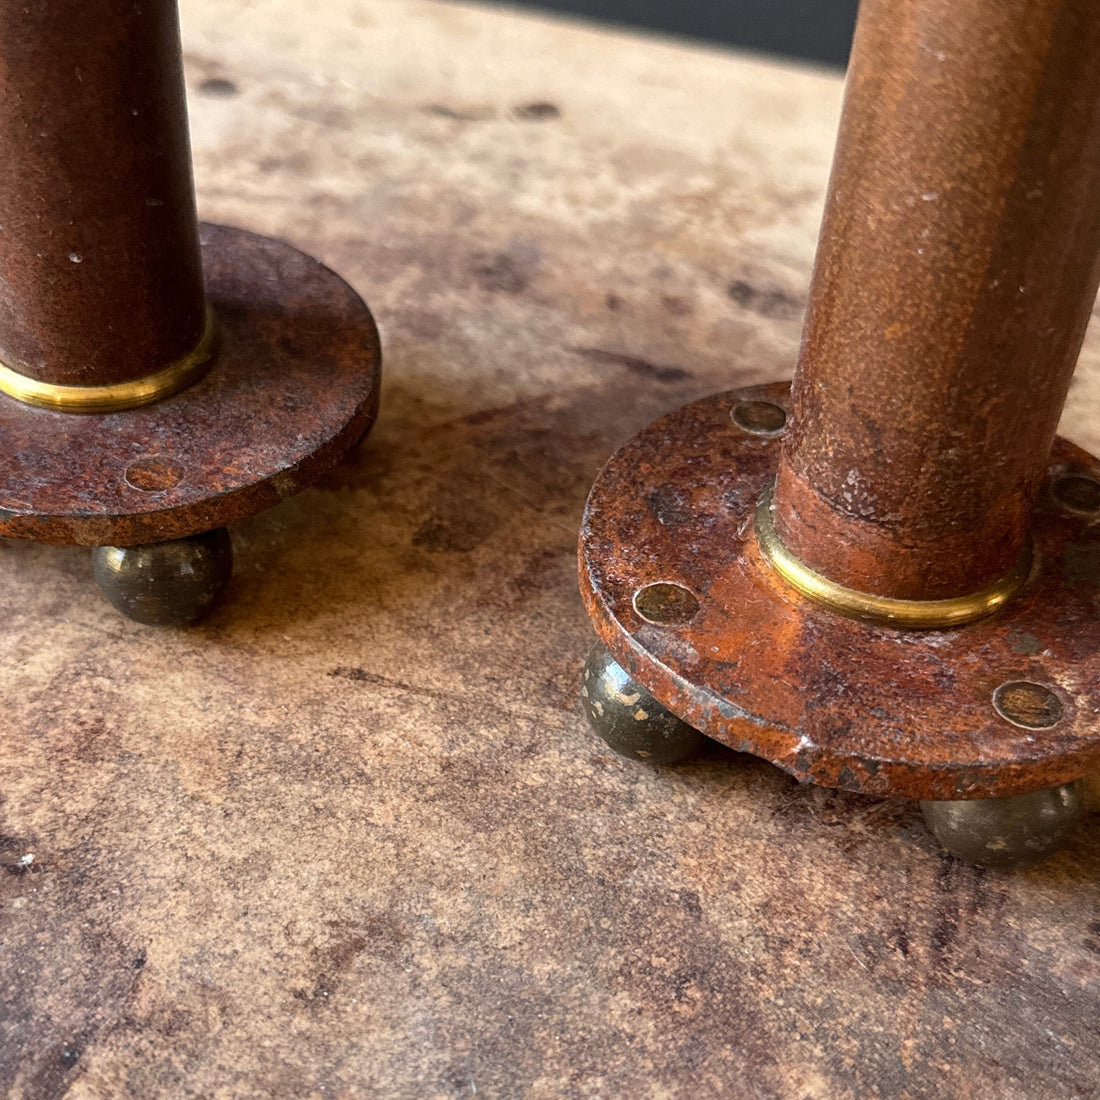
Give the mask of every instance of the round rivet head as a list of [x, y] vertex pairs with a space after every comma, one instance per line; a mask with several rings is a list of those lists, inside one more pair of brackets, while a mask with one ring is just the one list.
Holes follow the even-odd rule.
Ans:
[[125, 470], [125, 480], [131, 487], [147, 493], [161, 492], [174, 487], [182, 480], [184, 473], [183, 467], [177, 460], [164, 456], [147, 456], [131, 463]]
[[993, 707], [997, 714], [1012, 724], [1025, 729], [1043, 730], [1053, 728], [1062, 720], [1064, 713], [1061, 701], [1052, 689], [1043, 685], [1026, 681], [1011, 681], [1000, 685], [993, 693]]
[[1084, 812], [1084, 782], [1079, 780], [1056, 787], [1014, 796], [968, 801], [926, 801], [921, 804], [925, 822], [942, 845], [954, 855], [968, 863], [1003, 870], [1027, 867], [1049, 857], [1062, 847], [1071, 830]]
[[183, 539], [128, 547], [103, 546], [93, 549], [93, 571], [96, 582], [106, 598], [119, 611], [138, 622], [150, 625], [179, 626], [195, 622], [212, 609], [226, 588], [232, 572], [232, 551], [228, 532], [224, 527]]
[[787, 414], [783, 408], [775, 403], [761, 400], [738, 401], [731, 410], [731, 418], [738, 427], [750, 434], [771, 438], [781, 435], [786, 425]]
[[1093, 516], [1100, 511], [1100, 483], [1093, 478], [1080, 475], [1066, 474], [1055, 479], [1051, 485], [1051, 495], [1062, 508], [1074, 514], [1084, 516]]
[[706, 740], [704, 735], [675, 716], [659, 703], [620, 666], [603, 644], [597, 644], [590, 652], [583, 671], [581, 694], [584, 710], [593, 729], [612, 749], [621, 755], [655, 764], [670, 764], [690, 758], [700, 751]]
[[638, 615], [649, 622], [660, 625], [673, 625], [689, 622], [698, 612], [700, 606], [698, 600], [690, 590], [682, 585], [670, 582], [658, 582], [644, 586], [636, 591], [633, 598], [634, 608]]

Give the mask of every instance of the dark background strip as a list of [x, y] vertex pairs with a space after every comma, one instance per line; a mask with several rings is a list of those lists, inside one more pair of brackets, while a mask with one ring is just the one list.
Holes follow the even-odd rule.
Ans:
[[530, 3], [520, 0], [518, 5], [682, 36], [704, 39], [749, 49], [839, 66], [846, 64], [856, 14], [857, 0], [542, 0]]

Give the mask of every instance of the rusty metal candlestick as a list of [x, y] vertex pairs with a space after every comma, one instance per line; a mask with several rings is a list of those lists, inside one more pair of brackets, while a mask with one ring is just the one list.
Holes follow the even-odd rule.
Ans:
[[649, 427], [612, 459], [593, 488], [582, 529], [580, 582], [595, 624], [618, 668], [598, 653], [586, 671], [585, 702], [597, 728], [623, 742], [623, 714], [632, 711], [642, 753], [654, 751], [648, 725], [663, 707], [684, 722], [676, 733], [662, 712], [662, 756], [676, 756], [694, 728], [822, 785], [919, 798], [940, 840], [974, 862], [1016, 866], [1051, 852], [1080, 810], [1079, 777], [1100, 762], [1100, 620], [1097, 610], [1100, 498], [1097, 461], [1054, 434], [1100, 277], [1100, 15], [1090, 0], [975, 0], [862, 0], [795, 385], [762, 387], [697, 402]]
[[0, 443], [0, 535], [96, 546], [96, 575], [111, 601], [142, 622], [189, 622], [210, 608], [229, 578], [231, 550], [223, 525], [276, 503], [326, 471], [369, 430], [377, 408], [379, 357], [377, 334], [367, 307], [336, 275], [284, 244], [222, 227], [198, 225], [195, 212], [178, 22], [173, 0], [90, 0], [79, 5], [11, 5], [0, 14], [0, 137], [6, 151], [0, 175]]

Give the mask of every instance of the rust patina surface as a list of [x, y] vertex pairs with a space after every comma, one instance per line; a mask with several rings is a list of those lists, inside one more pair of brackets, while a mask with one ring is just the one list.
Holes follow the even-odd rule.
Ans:
[[380, 353], [377, 331], [368, 308], [346, 282], [319, 262], [282, 242], [222, 226], [203, 225], [202, 236], [207, 295], [218, 322], [218, 338], [212, 367], [200, 381], [178, 394], [146, 407], [105, 414], [75, 414], [38, 409], [0, 395], [0, 535], [60, 544], [129, 545], [178, 538], [230, 523], [280, 502], [329, 471], [371, 427], [378, 409]]
[[[237, 574], [229, 602], [198, 628], [168, 633], [125, 621], [97, 595], [83, 550], [0, 541], [0, 1094], [21, 1100], [147, 1100], [156, 1096], [296, 1100], [674, 1097], [678, 1100], [1094, 1097], [1100, 1082], [1100, 832], [1097, 815], [1051, 863], [1015, 876], [978, 871], [942, 857], [912, 804], [802, 786], [775, 767], [721, 748], [692, 764], [658, 770], [618, 759], [591, 737], [576, 694], [592, 631], [576, 588], [576, 536], [586, 495], [605, 458], [657, 417], [708, 394], [790, 375], [840, 104], [839, 77], [445, 2], [185, 0], [182, 11], [201, 214], [289, 240], [346, 276], [379, 316], [388, 356], [381, 417], [363, 449], [308, 491], [232, 527]], [[1061, 433], [1100, 451], [1099, 345], [1090, 334]]]

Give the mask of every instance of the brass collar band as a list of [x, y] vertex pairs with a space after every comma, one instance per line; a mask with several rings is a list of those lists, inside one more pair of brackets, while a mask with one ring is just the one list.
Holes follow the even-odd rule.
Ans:
[[216, 325], [213, 311], [208, 303], [205, 310], [204, 330], [196, 347], [181, 359], [152, 374], [125, 382], [95, 386], [61, 385], [39, 381], [22, 374], [0, 362], [0, 392], [27, 404], [51, 410], [72, 413], [106, 413], [133, 408], [153, 403], [180, 391], [196, 381], [208, 369], [216, 334]]
[[765, 558], [782, 578], [804, 596], [840, 614], [902, 628], [942, 629], [963, 625], [991, 614], [1015, 596], [1029, 576], [1031, 564], [1030, 549], [1025, 549], [1011, 573], [984, 590], [970, 595], [945, 599], [923, 600], [891, 598], [858, 591], [836, 583], [809, 568], [794, 556], [781, 541], [774, 526], [773, 488], [769, 485], [759, 501], [755, 516], [755, 527], [758, 544]]

